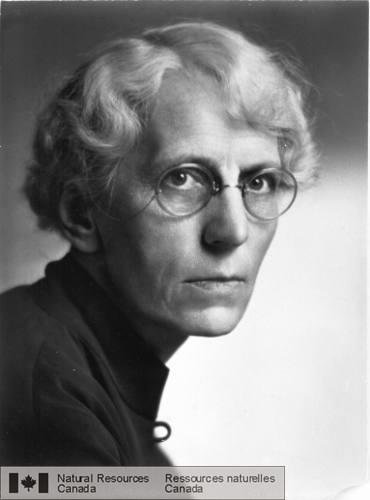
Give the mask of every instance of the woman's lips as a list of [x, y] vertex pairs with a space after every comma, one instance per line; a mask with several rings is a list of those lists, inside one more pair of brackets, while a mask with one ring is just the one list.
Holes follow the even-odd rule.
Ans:
[[244, 284], [245, 280], [237, 277], [227, 278], [219, 277], [221, 278], [205, 278], [188, 280], [186, 283], [195, 287], [206, 290], [213, 291], [225, 291], [234, 289]]

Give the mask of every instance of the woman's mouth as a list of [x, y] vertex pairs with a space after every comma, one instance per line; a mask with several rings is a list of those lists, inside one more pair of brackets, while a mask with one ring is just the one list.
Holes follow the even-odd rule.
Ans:
[[221, 277], [217, 277], [215, 278], [204, 278], [200, 279], [188, 280], [187, 283], [191, 285], [205, 290], [214, 291], [225, 291], [234, 289], [244, 284], [246, 280], [236, 277], [227, 278]]

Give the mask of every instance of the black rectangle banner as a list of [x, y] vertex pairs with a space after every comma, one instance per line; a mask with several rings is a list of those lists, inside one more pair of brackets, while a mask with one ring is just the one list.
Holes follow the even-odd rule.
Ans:
[[39, 491], [39, 493], [48, 493], [49, 489], [48, 486], [48, 473], [39, 473], [38, 477], [39, 479], [38, 483], [39, 483], [38, 487]]
[[18, 493], [18, 473], [9, 473], [9, 493]]

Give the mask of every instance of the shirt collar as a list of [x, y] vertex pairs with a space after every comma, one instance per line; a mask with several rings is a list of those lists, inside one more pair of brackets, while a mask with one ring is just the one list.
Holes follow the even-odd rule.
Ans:
[[168, 368], [157, 358], [150, 348], [139, 335], [132, 330], [123, 314], [119, 309], [110, 299], [107, 294], [81, 265], [73, 258], [71, 254], [67, 254], [62, 260], [49, 264], [46, 269], [46, 278], [53, 277], [57, 279], [67, 295], [77, 308], [92, 331], [101, 347], [119, 384], [122, 395], [131, 408], [136, 412], [151, 420], [155, 420], [164, 386], [169, 372]]

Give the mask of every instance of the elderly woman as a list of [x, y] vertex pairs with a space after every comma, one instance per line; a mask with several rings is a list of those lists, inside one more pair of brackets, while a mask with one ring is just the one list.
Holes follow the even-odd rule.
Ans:
[[211, 23], [183, 23], [145, 32], [141, 37], [117, 40], [101, 48], [74, 73], [40, 117], [34, 143], [34, 159], [29, 169], [24, 190], [42, 228], [56, 230], [71, 243], [71, 251], [61, 261], [48, 264], [45, 277], [34, 285], [16, 288], [2, 295], [3, 375], [1, 448], [3, 465], [157, 465], [170, 463], [158, 445], [154, 430], [160, 425], [168, 436], [170, 425], [155, 420], [168, 371], [164, 363], [189, 336], [215, 336], [229, 333], [241, 319], [252, 293], [258, 270], [275, 232], [278, 218], [293, 204], [298, 186], [308, 184], [315, 174], [315, 154], [305, 109], [305, 80], [288, 60], [255, 44], [234, 31]]

